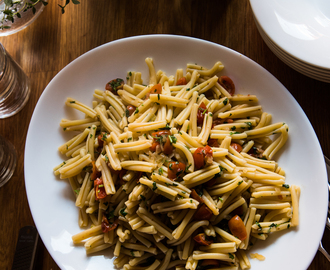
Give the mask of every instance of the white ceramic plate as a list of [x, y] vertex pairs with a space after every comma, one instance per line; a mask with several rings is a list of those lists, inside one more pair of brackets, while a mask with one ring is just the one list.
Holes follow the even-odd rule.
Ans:
[[312, 66], [300, 60], [289, 54], [272, 41], [268, 36], [263, 30], [261, 26], [259, 24], [257, 20], [255, 20], [258, 30], [263, 39], [272, 52], [282, 61], [289, 66], [304, 75], [317, 80], [325, 82], [330, 83], [330, 69], [327, 71], [323, 69], [320, 69], [314, 66]]
[[291, 55], [300, 60], [321, 69], [330, 70], [330, 1], [326, 0], [271, 0], [267, 1], [261, 0], [250, 0], [251, 5], [255, 16], [258, 22], [266, 34], [281, 48]]
[[41, 95], [32, 117], [27, 136], [25, 154], [25, 177], [27, 194], [30, 207], [36, 226], [45, 245], [57, 264], [63, 269], [114, 269], [111, 254], [107, 253], [94, 256], [86, 256], [83, 247], [73, 247], [71, 240], [71, 236], [82, 230], [77, 225], [78, 212], [74, 204], [74, 197], [67, 181], [57, 179], [52, 172], [53, 167], [61, 163], [64, 158], [57, 151], [58, 146], [62, 145], [70, 135], [64, 134], [59, 125], [62, 118], [83, 117], [65, 106], [64, 102], [69, 95], [87, 104], [91, 104], [93, 91], [97, 88], [102, 89], [109, 80], [118, 77], [125, 77], [128, 71], [141, 71], [146, 82], [148, 78], [148, 70], [144, 61], [146, 57], [152, 57], [157, 70], [162, 69], [168, 74], [174, 74], [177, 68], [185, 68], [187, 62], [197, 63], [210, 68], [218, 60], [222, 61], [225, 67], [223, 74], [230, 75], [236, 85], [237, 92], [243, 94], [256, 94], [265, 111], [272, 113], [274, 122], [281, 121], [286, 122], [290, 128], [290, 137], [283, 152], [276, 156], [287, 174], [287, 183], [301, 185], [300, 210], [300, 224], [298, 228], [275, 234], [254, 246], [253, 251], [265, 256], [266, 260], [262, 262], [251, 260], [253, 270], [270, 269], [307, 269], [315, 254], [324, 229], [328, 199], [325, 164], [319, 144], [311, 125], [299, 105], [284, 86], [263, 68], [243, 55], [222, 46], [202, 40], [185, 37], [164, 35], [151, 35], [123, 39], [103, 45], [83, 55], [71, 63], [55, 76]]

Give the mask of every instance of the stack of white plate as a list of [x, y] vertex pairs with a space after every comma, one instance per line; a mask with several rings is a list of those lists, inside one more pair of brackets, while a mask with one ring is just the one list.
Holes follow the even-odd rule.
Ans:
[[261, 35], [268, 47], [272, 50], [274, 54], [290, 67], [307, 76], [325, 82], [330, 83], [330, 0], [249, 0], [253, 11], [256, 24]]

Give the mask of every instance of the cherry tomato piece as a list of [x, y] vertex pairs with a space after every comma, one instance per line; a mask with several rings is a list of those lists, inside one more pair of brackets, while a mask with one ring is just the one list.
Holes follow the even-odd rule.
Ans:
[[113, 223], [109, 221], [105, 215], [103, 213], [101, 226], [103, 233], [104, 233], [108, 232], [117, 228], [118, 224], [118, 219], [116, 219]]
[[213, 215], [212, 211], [204, 204], [202, 204], [196, 212], [194, 216], [194, 220], [210, 220]]
[[193, 156], [195, 167], [197, 170], [202, 168], [207, 164], [211, 164], [213, 161], [213, 150], [207, 145], [204, 147], [200, 147], [196, 149], [193, 155]]
[[264, 150], [260, 148], [256, 147], [252, 147], [248, 152], [248, 154], [256, 158], [263, 158], [263, 154]]
[[168, 178], [172, 180], [173, 180], [177, 178], [181, 175], [182, 175], [185, 170], [186, 167], [184, 163], [180, 162], [170, 162], [168, 166]]
[[222, 118], [217, 118], [215, 119], [214, 119], [212, 124], [212, 128], [215, 126], [226, 123], [233, 123], [233, 119], [228, 118], [220, 119]]
[[220, 265], [219, 261], [215, 259], [205, 259], [204, 261], [203, 259], [200, 265], [203, 266], [212, 266], [219, 267]]
[[122, 79], [118, 78], [116, 79], [114, 79], [110, 81], [106, 84], [105, 89], [110, 91], [114, 94], [117, 94], [117, 91], [121, 89], [123, 89], [124, 81]]
[[209, 139], [208, 141], [208, 145], [211, 147], [219, 147], [220, 146], [218, 140], [216, 139]]
[[236, 151], [240, 153], [242, 150], [243, 149], [241, 145], [237, 143], [231, 143], [231, 147], [233, 147]]
[[246, 227], [245, 226], [241, 218], [237, 215], [236, 215], [228, 221], [228, 226], [232, 234], [237, 237], [242, 241], [246, 239], [247, 237]]
[[235, 91], [235, 86], [232, 80], [227, 76], [221, 76], [218, 80], [219, 84], [232, 96], [234, 95]]
[[107, 195], [105, 191], [104, 185], [103, 184], [103, 180], [99, 178], [95, 179], [97, 180], [94, 180], [95, 199], [98, 200], [105, 198]]
[[187, 81], [185, 77], [181, 77], [183, 78], [178, 79], [176, 85], [186, 85], [187, 83]]
[[128, 115], [130, 116], [135, 112], [136, 108], [136, 107], [132, 105], [128, 105], [127, 107]]
[[150, 148], [150, 151], [155, 152], [157, 148], [157, 146], [161, 145], [158, 143], [160, 142], [155, 142], [155, 140]]
[[155, 85], [154, 85], [146, 95], [146, 99], [148, 99], [151, 93], [152, 94], [161, 94], [162, 92], [162, 88], [161, 84], [157, 84]]
[[166, 141], [163, 147], [163, 153], [166, 155], [171, 155], [173, 152], [173, 147], [168, 136], [167, 135]]
[[168, 137], [172, 133], [168, 130], [160, 130], [160, 131], [152, 133], [152, 136], [154, 139], [152, 146], [150, 147], [150, 151], [155, 152], [157, 148], [158, 145], [162, 145], [163, 152], [167, 155], [170, 155], [173, 151], [173, 146], [172, 146]]
[[208, 240], [205, 238], [207, 238], [205, 234], [206, 233], [201, 233], [197, 235], [193, 238], [199, 245], [207, 246], [211, 245], [213, 242], [212, 240]]
[[204, 115], [208, 113], [208, 111], [205, 104], [203, 103], [205, 102], [202, 102], [199, 107], [197, 111], [197, 124], [198, 126], [202, 126], [204, 121]]
[[91, 180], [93, 181], [101, 176], [101, 172], [99, 171], [98, 170], [95, 164], [95, 161], [92, 161], [92, 167], [93, 167], [91, 175]]
[[196, 200], [201, 204], [205, 202], [204, 201], [201, 196], [199, 196], [195, 189], [192, 189], [191, 192], [190, 197], [191, 197]]
[[212, 179], [206, 182], [205, 184], [207, 187], [211, 187], [215, 184], [216, 180], [216, 178], [212, 178]]
[[171, 132], [168, 130], [159, 130], [161, 131], [154, 132], [152, 133], [152, 137], [156, 138], [154, 137], [159, 137], [163, 135], [171, 135]]

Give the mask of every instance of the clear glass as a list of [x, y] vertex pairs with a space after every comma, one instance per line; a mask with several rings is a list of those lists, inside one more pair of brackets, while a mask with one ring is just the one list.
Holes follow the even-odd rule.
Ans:
[[4, 185], [9, 181], [13, 174], [15, 170], [16, 166], [16, 159], [17, 161], [16, 151], [14, 147], [10, 142], [6, 140], [0, 135], [0, 188]]
[[29, 80], [27, 76], [21, 68], [11, 57], [0, 43], [0, 118], [6, 118], [15, 114], [21, 110], [24, 106], [28, 100], [30, 92], [30, 84]]
[[[0, 36], [7, 36], [15, 33], [25, 28], [29, 25], [40, 15], [44, 8], [44, 5], [40, 2], [35, 5], [35, 12], [33, 12], [32, 8], [31, 8], [24, 12], [24, 11], [19, 12], [22, 18], [18, 18], [16, 15], [14, 18], [14, 23], [8, 20], [3, 23], [4, 28], [5, 27], [11, 27], [7, 29], [0, 29]], [[4, 0], [0, 0], [0, 17], [1, 19], [3, 15], [4, 5]], [[22, 9], [23, 8], [24, 10], [24, 3], [22, 4], [17, 4], [16, 6], [18, 10]]]

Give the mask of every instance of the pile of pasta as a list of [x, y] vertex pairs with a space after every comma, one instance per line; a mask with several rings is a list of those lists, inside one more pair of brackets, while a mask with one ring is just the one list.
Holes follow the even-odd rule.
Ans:
[[[76, 136], [59, 147], [59, 152], [67, 157], [65, 161], [54, 168], [54, 173], [62, 179], [68, 179], [76, 199], [75, 203], [79, 210], [79, 226], [86, 229], [72, 236], [73, 244], [84, 245], [87, 255], [107, 249], [111, 250], [116, 258], [113, 263], [117, 268], [142, 270], [189, 269], [249, 269], [251, 265], [248, 256], [248, 250], [258, 239], [265, 240], [271, 233], [297, 226], [299, 222], [298, 206], [300, 193], [299, 186], [285, 184], [285, 172], [272, 158], [283, 147], [288, 137], [288, 127], [284, 122], [272, 123], [272, 115], [263, 111], [256, 96], [235, 94], [235, 85], [229, 76], [219, 76], [225, 66], [220, 62], [216, 62], [213, 67], [206, 67], [195, 64], [187, 64], [186, 70], [179, 69], [170, 77], [163, 70], [156, 71], [152, 58], [146, 58], [149, 71], [149, 82], [143, 85], [141, 72], [127, 72], [126, 80], [117, 78], [108, 82], [104, 90], [95, 90], [91, 107], [73, 98], [67, 98], [66, 105], [82, 112], [85, 116], [78, 120], [62, 119], [60, 125], [65, 132], [75, 132]], [[253, 258], [265, 259], [260, 254], [249, 254]]]

